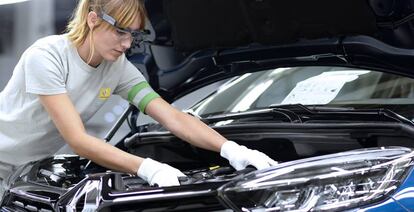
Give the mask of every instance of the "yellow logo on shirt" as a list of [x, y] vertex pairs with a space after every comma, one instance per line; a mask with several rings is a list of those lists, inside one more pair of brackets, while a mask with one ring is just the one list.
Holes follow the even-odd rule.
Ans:
[[99, 93], [99, 97], [101, 100], [105, 100], [109, 98], [111, 94], [111, 88], [101, 88]]

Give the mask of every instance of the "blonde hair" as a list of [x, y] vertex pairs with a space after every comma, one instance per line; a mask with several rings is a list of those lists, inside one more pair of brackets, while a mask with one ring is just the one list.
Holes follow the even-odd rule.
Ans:
[[[94, 51], [94, 47], [92, 43], [93, 35], [93, 30], [91, 31], [87, 23], [87, 19], [89, 11], [93, 11], [99, 14], [103, 12], [113, 17], [117, 22], [118, 26], [125, 28], [131, 25], [137, 17], [140, 19], [140, 29], [144, 29], [146, 14], [143, 4], [140, 0], [79, 0], [77, 7], [72, 15], [71, 19], [67, 26], [66, 32], [68, 33], [69, 40], [77, 47], [84, 43], [89, 35], [90, 42], [90, 48], [88, 64], [92, 58]], [[102, 26], [107, 28], [111, 27], [109, 24], [99, 19], [96, 27], [102, 27]]]

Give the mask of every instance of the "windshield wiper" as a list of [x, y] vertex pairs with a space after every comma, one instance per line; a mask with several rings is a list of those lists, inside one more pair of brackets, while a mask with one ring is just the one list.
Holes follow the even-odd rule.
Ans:
[[414, 126], [413, 122], [405, 117], [388, 109], [381, 108], [375, 109], [357, 109], [350, 107], [308, 106], [300, 104], [290, 104], [288, 105], [272, 105], [268, 108], [249, 111], [209, 116], [210, 117], [202, 118], [201, 120], [207, 123], [211, 123], [228, 120], [234, 120], [246, 118], [267, 117], [272, 116], [272, 118], [282, 121], [286, 121], [292, 123], [302, 123], [309, 120], [338, 120], [351, 121], [366, 120], [370, 121], [370, 117], [374, 117], [379, 121], [392, 121]]
[[202, 119], [195, 111], [191, 109], [186, 109], [188, 110], [183, 110], [183, 112], [188, 114], [196, 118], [201, 120]]
[[295, 123], [302, 123], [302, 120], [300, 116], [294, 112], [290, 110], [281, 108], [268, 108], [264, 109], [260, 109], [251, 111], [232, 113], [220, 115], [216, 115], [204, 118], [201, 120], [207, 123], [215, 122], [234, 119], [248, 118], [255, 117], [269, 116], [269, 115], [273, 116], [273, 118], [279, 117], [280, 120], [286, 119], [290, 121], [288, 122]]
[[414, 126], [414, 123], [410, 120], [403, 116], [391, 110], [387, 109], [379, 109], [378, 112], [381, 115], [383, 115], [396, 121], [398, 121], [402, 123], [412, 125]]
[[323, 105], [325, 106], [317, 105], [307, 105], [307, 106], [297, 103], [299, 104], [281, 104], [283, 105], [277, 104], [273, 104], [268, 107], [271, 108], [281, 108], [290, 110], [296, 112], [302, 112], [300, 113], [306, 112], [312, 114], [316, 112], [317, 111], [323, 111], [327, 112], [330, 111], [334, 112], [349, 111], [355, 111], [355, 108], [351, 107], [337, 107], [329, 106]]
[[346, 63], [348, 63], [348, 62], [345, 56], [343, 55], [328, 53], [324, 54], [318, 54], [306, 56], [303, 56], [295, 57], [296, 60], [305, 61], [319, 61], [320, 59], [327, 58], [336, 58], [340, 59]]
[[352, 107], [339, 107], [325, 106], [315, 105], [307, 106], [300, 104], [290, 104], [286, 105], [270, 105], [269, 108], [281, 108], [289, 110], [296, 113], [305, 113], [309, 115], [375, 115], [379, 117], [383, 117], [388, 118], [394, 121], [414, 126], [413, 122], [405, 117], [389, 109], [384, 108], [366, 109], [356, 109]]

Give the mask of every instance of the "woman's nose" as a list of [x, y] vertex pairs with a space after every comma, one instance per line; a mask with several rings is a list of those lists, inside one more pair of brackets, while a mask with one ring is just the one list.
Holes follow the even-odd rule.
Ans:
[[131, 39], [125, 39], [121, 41], [121, 45], [124, 51], [125, 51], [131, 47], [131, 43], [132, 43]]

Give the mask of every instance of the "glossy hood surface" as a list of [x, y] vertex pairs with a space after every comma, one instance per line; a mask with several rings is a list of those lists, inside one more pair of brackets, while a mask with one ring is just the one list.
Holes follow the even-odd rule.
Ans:
[[296, 0], [283, 1], [263, 0], [147, 0], [145, 4], [149, 18], [147, 27], [151, 33], [145, 37], [141, 50], [144, 56], [140, 56], [146, 71], [154, 88], [167, 99], [172, 99], [203, 85], [241, 73], [268, 68], [304, 65], [335, 65], [374, 69], [409, 76], [414, 76], [412, 69], [414, 58], [414, 28], [413, 24], [414, 14], [414, 0], [314, 0], [310, 1]]

